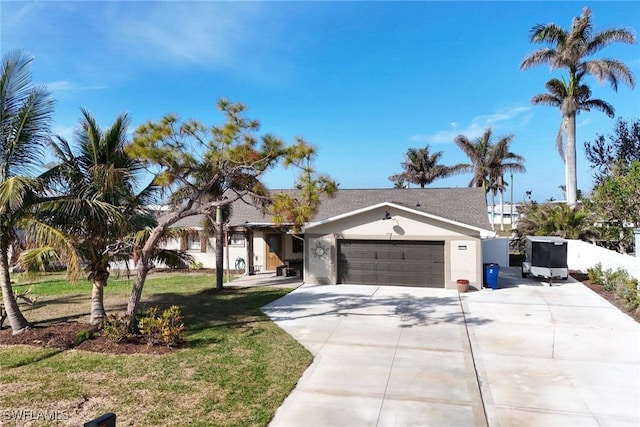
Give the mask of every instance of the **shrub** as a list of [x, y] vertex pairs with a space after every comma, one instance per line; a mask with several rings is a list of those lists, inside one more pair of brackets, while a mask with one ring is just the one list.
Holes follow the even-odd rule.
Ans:
[[86, 330], [80, 330], [76, 335], [76, 337], [74, 341], [74, 345], [78, 345], [85, 341], [90, 339], [92, 337], [92, 333], [90, 331]]
[[203, 268], [203, 263], [192, 259], [189, 264], [189, 269], [192, 270], [199, 270]]
[[125, 315], [118, 316], [117, 314], [112, 314], [103, 319], [102, 330], [102, 334], [116, 343], [120, 343], [129, 339], [131, 335], [131, 322], [129, 317]]
[[620, 287], [625, 285], [630, 281], [630, 277], [626, 270], [618, 268], [616, 271], [608, 270], [605, 273], [604, 289], [613, 292], [617, 292]]
[[602, 286], [604, 283], [604, 272], [603, 272], [601, 263], [597, 263], [594, 267], [587, 269], [587, 272], [589, 279], [593, 284]]
[[182, 334], [184, 331], [184, 326], [183, 317], [178, 306], [174, 305], [164, 310], [160, 316], [158, 307], [153, 307], [146, 311], [138, 323], [138, 327], [143, 337], [145, 337], [149, 345], [164, 344], [170, 347], [179, 344], [182, 340]]
[[636, 308], [640, 305], [640, 297], [638, 289], [638, 282], [636, 278], [631, 278], [623, 283], [619, 283], [617, 288], [616, 293], [623, 301], [626, 309], [628, 310], [632, 310]]
[[640, 305], [640, 291], [637, 279], [630, 276], [628, 272], [623, 268], [619, 268], [614, 271], [610, 269], [603, 271], [600, 262], [593, 267], [587, 270], [588, 276], [592, 283], [602, 285], [605, 290], [615, 293], [623, 302], [626, 309], [631, 310], [638, 308]]
[[149, 345], [154, 345], [160, 342], [162, 335], [160, 318], [158, 316], [159, 307], [152, 307], [143, 313], [141, 318], [138, 322], [138, 328], [142, 336], [145, 337]]
[[74, 340], [74, 345], [76, 346], [89, 339], [92, 337], [92, 333], [90, 331], [86, 330], [79, 330], [77, 334], [75, 339]]

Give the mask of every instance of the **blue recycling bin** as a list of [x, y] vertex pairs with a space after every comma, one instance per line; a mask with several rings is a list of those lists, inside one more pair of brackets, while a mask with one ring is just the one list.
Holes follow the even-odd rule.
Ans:
[[490, 287], [494, 290], [498, 288], [498, 278], [500, 266], [494, 263], [484, 264], [484, 276], [486, 279], [486, 285]]

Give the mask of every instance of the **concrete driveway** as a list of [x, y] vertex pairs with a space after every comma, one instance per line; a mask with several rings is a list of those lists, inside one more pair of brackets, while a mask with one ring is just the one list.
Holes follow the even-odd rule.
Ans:
[[459, 296], [455, 290], [351, 285], [327, 286], [302, 286], [286, 296], [264, 307], [264, 312], [312, 353], [315, 359], [276, 414], [270, 426], [495, 426], [640, 425], [640, 326], [587, 288], [570, 280], [552, 287], [519, 276], [519, 269], [501, 269], [500, 289], [471, 292]]

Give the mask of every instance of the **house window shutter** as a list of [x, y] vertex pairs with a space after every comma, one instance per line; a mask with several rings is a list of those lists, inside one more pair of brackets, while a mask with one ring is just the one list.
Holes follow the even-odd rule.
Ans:
[[206, 253], [207, 251], [207, 247], [208, 239], [206, 235], [201, 235], [200, 238], [200, 252], [202, 253]]
[[186, 251], [187, 247], [187, 236], [183, 234], [180, 238], [180, 250], [182, 251]]

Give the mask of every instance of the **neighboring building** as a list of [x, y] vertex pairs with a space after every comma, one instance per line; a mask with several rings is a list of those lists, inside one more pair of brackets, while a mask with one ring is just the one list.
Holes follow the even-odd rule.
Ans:
[[[494, 236], [486, 214], [486, 204], [482, 188], [431, 188], [427, 189], [339, 189], [335, 198], [324, 199], [315, 218], [295, 235], [290, 225], [275, 226], [269, 217], [250, 204], [240, 201], [234, 202], [232, 218], [227, 225], [227, 243], [224, 266], [243, 270], [249, 274], [268, 271], [293, 272], [303, 275], [306, 283], [327, 284], [349, 283], [354, 284], [399, 285], [455, 288], [457, 279], [468, 279], [473, 285], [482, 281], [481, 238]], [[185, 236], [180, 242], [173, 242], [169, 247], [189, 251], [196, 261], [209, 268], [215, 268], [215, 237], [202, 238]], [[194, 229], [202, 229], [202, 217], [192, 217], [181, 221], [175, 225]]]
[[489, 222], [495, 225], [500, 225], [502, 222], [506, 225], [511, 225], [516, 226], [519, 219], [520, 219], [521, 215], [518, 209], [520, 205], [516, 204], [513, 205], [506, 203], [504, 205], [504, 212], [501, 204], [496, 204], [494, 207], [493, 213], [489, 204], [487, 207], [487, 211]]

